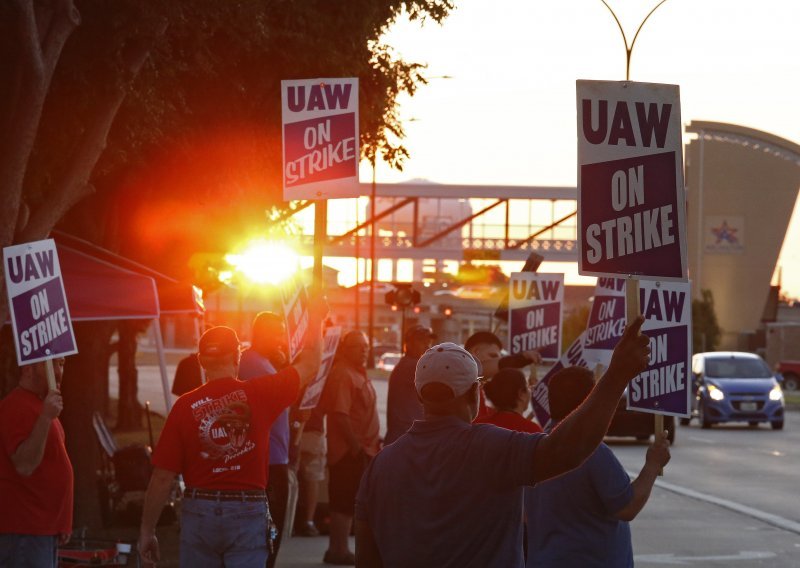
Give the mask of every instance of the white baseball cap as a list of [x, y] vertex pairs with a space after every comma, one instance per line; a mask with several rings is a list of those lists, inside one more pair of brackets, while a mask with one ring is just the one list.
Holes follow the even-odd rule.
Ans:
[[467, 392], [472, 385], [478, 382], [481, 371], [480, 363], [467, 351], [454, 343], [447, 342], [431, 347], [421, 356], [416, 366], [415, 381], [416, 390], [420, 395], [424, 386], [434, 383], [439, 383], [447, 386], [453, 391], [455, 398]]

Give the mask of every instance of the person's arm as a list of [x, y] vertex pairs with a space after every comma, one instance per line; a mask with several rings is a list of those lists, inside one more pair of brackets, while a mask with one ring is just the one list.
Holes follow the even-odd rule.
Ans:
[[533, 364], [540, 364], [542, 360], [541, 356], [538, 351], [534, 350], [524, 351], [519, 353], [506, 356], [501, 358], [498, 363], [498, 369], [511, 368], [518, 369]]
[[170, 494], [176, 473], [156, 467], [153, 472], [145, 495], [138, 547], [141, 558], [146, 564], [152, 564], [160, 560], [159, 544], [155, 533], [155, 529], [162, 510]]
[[314, 379], [320, 367], [323, 344], [322, 324], [328, 313], [328, 306], [323, 298], [314, 298], [309, 304], [309, 325], [303, 350], [299, 353], [292, 365], [298, 373], [300, 380], [300, 387], [301, 391]]
[[560, 423], [551, 433], [540, 441], [536, 450], [533, 468], [533, 481], [538, 482], [551, 478], [576, 468], [587, 459], [602, 441], [624, 390], [629, 381], [647, 367], [649, 356], [649, 338], [639, 333], [644, 318], [641, 316], [629, 325], [615, 348], [609, 368], [583, 403]]
[[669, 443], [666, 437], [668, 432], [664, 432], [663, 436], [650, 446], [647, 452], [645, 463], [639, 475], [631, 484], [633, 495], [629, 503], [615, 514], [615, 518], [622, 521], [632, 521], [644, 507], [648, 500], [653, 486], [660, 471], [670, 460]]
[[348, 447], [348, 451], [351, 456], [357, 456], [362, 451], [361, 446], [352, 428], [349, 416], [347, 414], [340, 412], [333, 412], [328, 415], [330, 420], [332, 420], [343, 435]]
[[367, 522], [362, 520], [356, 520], [355, 534], [356, 542], [355, 554], [356, 556], [356, 567], [363, 568], [382, 568], [383, 564], [379, 549], [375, 541], [374, 536]]
[[47, 395], [43, 402], [41, 414], [37, 418], [30, 434], [17, 448], [11, 456], [11, 460], [18, 474], [24, 477], [31, 476], [40, 464], [43, 458], [48, 435], [52, 420], [59, 416], [63, 408], [63, 400], [59, 390], [51, 390]]

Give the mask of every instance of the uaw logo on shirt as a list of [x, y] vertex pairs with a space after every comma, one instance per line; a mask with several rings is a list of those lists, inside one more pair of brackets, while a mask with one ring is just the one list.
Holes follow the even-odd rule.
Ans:
[[739, 254], [743, 252], [745, 243], [744, 238], [744, 218], [739, 216], [706, 216], [705, 220], [704, 243], [704, 249], [706, 253], [727, 254]]
[[252, 416], [245, 392], [241, 389], [230, 393], [218, 399], [204, 399], [201, 404], [192, 409], [193, 415], [199, 422], [199, 435], [202, 448], [201, 454], [203, 458], [213, 460], [223, 459], [226, 463], [253, 450], [255, 445], [248, 437]]

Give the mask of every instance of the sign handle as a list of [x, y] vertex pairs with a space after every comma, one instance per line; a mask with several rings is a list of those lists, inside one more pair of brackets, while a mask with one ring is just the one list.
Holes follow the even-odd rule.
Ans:
[[50, 391], [53, 391], [57, 389], [52, 359], [45, 360], [45, 365], [47, 377], [48, 386]]
[[315, 200], [315, 210], [314, 247], [313, 284], [314, 293], [320, 293], [323, 288], [323, 264], [324, 246], [328, 238], [327, 231], [327, 201], [323, 199]]

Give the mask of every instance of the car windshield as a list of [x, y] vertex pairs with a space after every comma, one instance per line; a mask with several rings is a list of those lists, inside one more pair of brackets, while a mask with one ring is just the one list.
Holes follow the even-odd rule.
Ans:
[[716, 378], [768, 378], [773, 376], [768, 367], [761, 359], [743, 358], [732, 358], [722, 358], [706, 359], [705, 373], [707, 377]]

